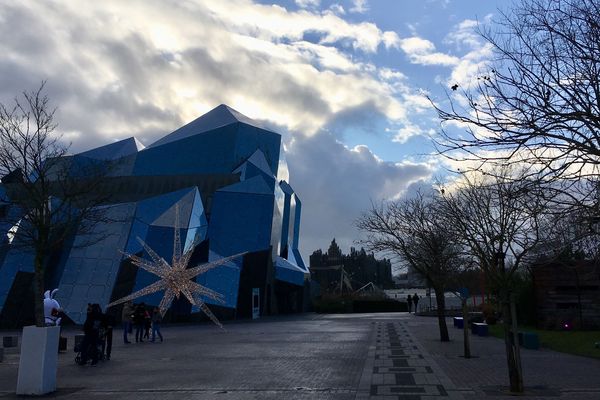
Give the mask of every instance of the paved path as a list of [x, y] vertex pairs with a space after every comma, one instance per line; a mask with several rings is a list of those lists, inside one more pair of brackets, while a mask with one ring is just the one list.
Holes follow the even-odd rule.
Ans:
[[[364, 400], [385, 399], [423, 400], [428, 399], [501, 399], [501, 390], [507, 383], [504, 360], [496, 351], [502, 348], [502, 341], [492, 338], [473, 338], [473, 352], [480, 357], [465, 361], [459, 356], [463, 346], [458, 338], [449, 343], [439, 343], [434, 319], [397, 313], [393, 314], [320, 315], [310, 314], [287, 317], [266, 318], [255, 322], [233, 322], [226, 324], [226, 333], [210, 325], [163, 326], [164, 343], [122, 344], [120, 329], [116, 331], [112, 359], [95, 367], [80, 367], [74, 364], [72, 348], [73, 336], [78, 331], [66, 330], [70, 351], [59, 356], [58, 391], [53, 397], [68, 399], [220, 399], [300, 399]], [[525, 383], [540, 385], [536, 399], [600, 399], [600, 361], [541, 350], [537, 352], [524, 352]], [[7, 351], [4, 362], [0, 363], [0, 399], [14, 399], [18, 362], [18, 351]], [[572, 371], [568, 374], [552, 371], [565, 366]]]
[[[509, 381], [503, 340], [492, 337], [471, 336], [471, 350], [475, 358], [463, 359], [462, 330], [453, 328], [451, 319], [447, 319], [451, 341], [447, 343], [440, 343], [436, 318], [414, 317], [405, 322], [407, 328], [417, 338], [424, 350], [442, 369], [456, 386], [466, 400], [473, 400], [485, 398], [497, 400], [515, 398], [506, 394]], [[521, 348], [522, 364], [526, 394], [523, 398], [530, 400], [546, 399], [563, 400], [600, 400], [600, 360], [561, 353], [546, 349], [530, 350]]]
[[406, 322], [395, 319], [386, 322], [380, 321], [375, 322], [376, 333], [375, 341], [370, 348], [356, 398], [357, 400], [392, 399], [415, 400], [441, 398], [459, 400], [463, 398], [457, 391], [455, 386], [435, 362], [406, 328]]

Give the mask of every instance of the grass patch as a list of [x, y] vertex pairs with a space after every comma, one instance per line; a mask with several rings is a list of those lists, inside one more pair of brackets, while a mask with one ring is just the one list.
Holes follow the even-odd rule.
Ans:
[[[595, 348], [595, 343], [600, 341], [600, 331], [555, 331], [543, 330], [528, 326], [521, 326], [518, 331], [527, 332], [536, 332], [539, 336], [541, 346], [553, 350], [566, 353], [600, 359], [600, 348]], [[503, 339], [504, 335], [503, 326], [500, 324], [488, 326], [490, 335]]]

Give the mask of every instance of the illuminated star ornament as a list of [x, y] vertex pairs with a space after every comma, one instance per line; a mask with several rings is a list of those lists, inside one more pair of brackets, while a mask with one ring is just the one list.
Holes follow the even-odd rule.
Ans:
[[198, 307], [217, 325], [222, 328], [224, 327], [203, 301], [202, 296], [223, 303], [223, 295], [199, 284], [192, 279], [205, 272], [246, 254], [242, 253], [227, 257], [191, 268], [186, 268], [194, 248], [193, 243], [186, 252], [182, 254], [181, 242], [179, 226], [179, 210], [177, 206], [175, 210], [174, 245], [172, 264], [168, 263], [153, 250], [139, 237], [137, 239], [152, 259], [152, 262], [132, 254], [124, 253], [134, 265], [158, 276], [160, 280], [142, 289], [108, 304], [108, 308], [164, 289], [164, 295], [159, 305], [160, 312], [163, 317], [175, 298], [179, 298], [182, 293], [191, 304]]

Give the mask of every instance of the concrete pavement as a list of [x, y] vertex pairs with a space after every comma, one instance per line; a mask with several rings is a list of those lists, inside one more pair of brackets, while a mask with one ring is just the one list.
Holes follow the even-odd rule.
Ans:
[[[480, 357], [468, 360], [461, 359], [462, 343], [456, 336], [458, 331], [451, 330], [454, 341], [441, 344], [437, 339], [436, 319], [401, 313], [389, 314], [318, 315], [312, 314], [266, 318], [256, 321], [228, 322], [224, 333], [212, 325], [163, 325], [164, 343], [122, 344], [121, 330], [116, 330], [112, 358], [96, 367], [75, 366], [72, 348], [75, 330], [64, 331], [69, 340], [69, 351], [59, 355], [58, 383], [59, 389], [52, 397], [68, 399], [120, 398], [153, 399], [332, 399], [336, 400], [397, 399], [411, 400], [440, 398], [455, 399], [502, 398], [502, 390], [507, 384], [505, 361], [496, 351], [503, 349], [501, 340], [493, 338], [473, 338], [473, 352]], [[536, 353], [524, 352], [525, 385], [540, 385], [536, 398], [569, 399], [600, 399], [600, 361], [542, 350]], [[0, 399], [14, 399], [18, 362], [18, 352], [9, 350], [0, 366]], [[551, 371], [563, 367], [571, 368], [569, 374]]]

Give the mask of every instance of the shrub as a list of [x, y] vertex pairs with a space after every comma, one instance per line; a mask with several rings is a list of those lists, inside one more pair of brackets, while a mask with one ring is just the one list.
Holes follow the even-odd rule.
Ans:
[[316, 313], [360, 313], [383, 312], [407, 312], [407, 303], [401, 302], [381, 296], [371, 296], [367, 297], [363, 296], [345, 295], [326, 295], [313, 301], [313, 308]]

